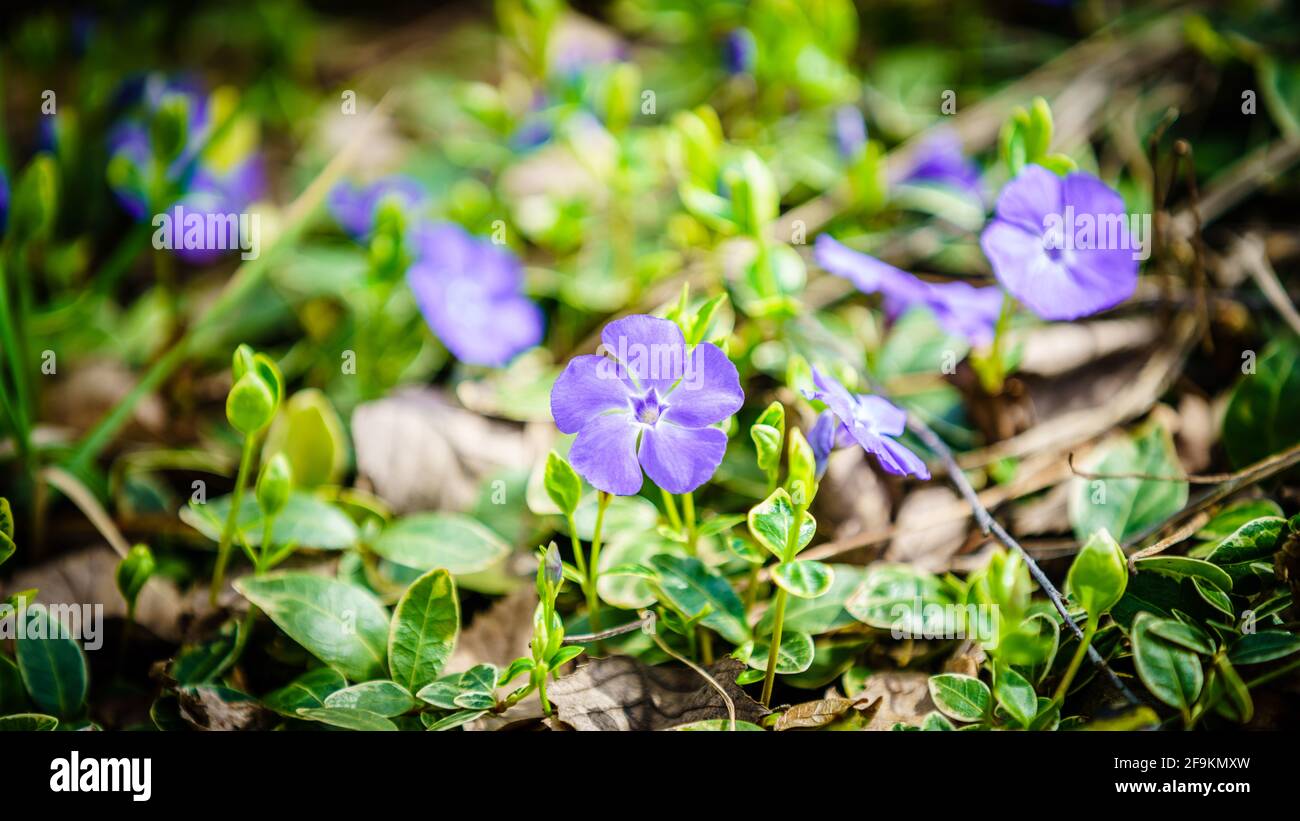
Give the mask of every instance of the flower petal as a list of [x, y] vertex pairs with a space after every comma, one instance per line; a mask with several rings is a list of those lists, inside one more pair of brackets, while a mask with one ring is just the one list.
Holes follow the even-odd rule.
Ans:
[[907, 413], [883, 397], [869, 394], [861, 394], [856, 397], [860, 412], [858, 418], [866, 418], [872, 420], [875, 430], [882, 434], [893, 436], [901, 434], [905, 427]]
[[817, 236], [814, 253], [815, 260], [826, 271], [849, 280], [864, 293], [883, 293], [894, 308], [890, 312], [897, 311], [924, 295], [924, 283], [912, 275], [876, 258], [849, 248], [826, 234]]
[[684, 493], [692, 491], [707, 481], [714, 474], [726, 451], [727, 435], [719, 429], [710, 427], [689, 429], [661, 421], [658, 425], [645, 430], [639, 452], [640, 461], [646, 473], [663, 490], [670, 493]]
[[710, 343], [699, 343], [690, 354], [685, 374], [665, 400], [668, 408], [664, 417], [675, 424], [690, 428], [699, 428], [719, 422], [739, 410], [745, 400], [736, 367], [721, 349]]
[[607, 323], [602, 332], [602, 350], [615, 358], [625, 366], [627, 373], [642, 390], [655, 389], [662, 397], [685, 372], [686, 349], [684, 337], [680, 328], [672, 321], [647, 315], [633, 315]]
[[612, 413], [598, 416], [582, 428], [570, 449], [569, 458], [572, 467], [594, 487], [605, 492], [623, 496], [634, 495], [640, 490], [643, 480], [636, 450], [636, 442], [639, 426], [634, 422], [630, 413]]
[[808, 394], [808, 398], [824, 402], [828, 407], [841, 421], [848, 422], [854, 418], [856, 402], [853, 396], [836, 380], [814, 367], [811, 372], [816, 390]]
[[912, 475], [926, 481], [932, 476], [924, 461], [906, 447], [887, 436], [866, 435], [858, 438], [859, 443], [868, 452], [875, 456], [883, 470], [892, 474], [902, 476]]
[[1062, 213], [1062, 179], [1041, 166], [1029, 165], [1024, 167], [1018, 176], [1006, 184], [999, 196], [996, 209], [998, 219], [1012, 223], [1037, 236], [1041, 236], [1045, 229], [1047, 215]]
[[1038, 316], [1047, 319], [1063, 319], [1076, 309], [1077, 288], [1064, 265], [1051, 259], [1044, 247], [1042, 238], [1004, 220], [996, 219], [985, 228], [980, 241], [998, 279], [1009, 292]]
[[607, 357], [596, 355], [581, 355], [572, 359], [555, 382], [551, 392], [550, 402], [552, 415], [559, 430], [565, 433], [576, 433], [598, 415], [612, 411], [628, 409], [630, 399], [627, 387], [617, 374], [617, 364]]

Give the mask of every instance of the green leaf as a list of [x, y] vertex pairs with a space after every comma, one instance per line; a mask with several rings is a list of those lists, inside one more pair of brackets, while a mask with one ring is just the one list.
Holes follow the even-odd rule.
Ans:
[[0, 533], [0, 565], [3, 565], [7, 560], [13, 556], [16, 551], [16, 547], [11, 538], [3, 533]]
[[1217, 544], [1206, 557], [1209, 561], [1220, 566], [1247, 562], [1271, 557], [1279, 545], [1279, 537], [1286, 525], [1286, 520], [1280, 517], [1262, 517], [1250, 521], [1242, 525]]
[[750, 429], [750, 434], [756, 448], [756, 455], [757, 463], [760, 469], [768, 472], [775, 471], [779, 465], [783, 441], [783, 434], [776, 428], [768, 425], [754, 424]]
[[1259, 518], [1283, 516], [1283, 510], [1277, 503], [1269, 499], [1252, 499], [1232, 503], [1214, 515], [1195, 535], [1199, 539], [1218, 541], [1224, 539], [1246, 523]]
[[951, 718], [964, 722], [974, 722], [983, 720], [991, 709], [992, 696], [988, 687], [977, 678], [966, 675], [946, 673], [930, 677], [928, 685], [931, 698], [942, 712]]
[[19, 713], [0, 717], [0, 732], [11, 732], [53, 731], [57, 729], [59, 721], [56, 717], [37, 713]]
[[349, 730], [370, 732], [379, 731], [397, 731], [397, 726], [388, 718], [365, 710], [324, 707], [326, 708], [301, 708], [297, 711], [300, 718], [318, 722]]
[[1258, 358], [1254, 372], [1244, 374], [1232, 392], [1225, 411], [1221, 438], [1230, 461], [1234, 467], [1240, 468], [1282, 451], [1300, 442], [1300, 427], [1294, 423], [1300, 416], [1300, 343], [1293, 334], [1279, 334]]
[[[615, 538], [604, 546], [599, 557], [600, 573], [597, 583], [597, 590], [601, 600], [616, 608], [634, 610], [648, 606], [657, 599], [651, 582], [658, 576], [647, 567], [651, 557], [665, 550], [664, 546], [651, 539], [633, 537], [628, 539], [621, 534], [610, 534]], [[645, 576], [611, 572], [617, 568], [629, 569], [636, 565], [646, 571]]]
[[326, 698], [332, 693], [347, 687], [346, 680], [341, 673], [330, 667], [320, 667], [303, 674], [287, 685], [265, 696], [262, 700], [264, 706], [282, 715], [296, 718], [298, 708], [317, 708], [324, 707]]
[[445, 569], [435, 569], [418, 578], [405, 592], [394, 610], [388, 641], [389, 666], [395, 680], [412, 693], [438, 677], [454, 649], [460, 624], [459, 606], [455, 584], [450, 574]]
[[420, 513], [397, 520], [384, 529], [370, 546], [375, 552], [394, 563], [422, 571], [443, 568], [456, 576], [485, 570], [506, 556], [511, 548], [501, 538], [477, 521], [467, 516], [449, 513]]
[[1067, 590], [1071, 599], [1083, 607], [1091, 619], [1098, 619], [1112, 608], [1121, 598], [1127, 585], [1127, 568], [1123, 551], [1108, 531], [1103, 528], [1090, 537], [1076, 556], [1067, 576]]
[[581, 479], [568, 462], [553, 450], [548, 453], [544, 473], [544, 485], [548, 495], [561, 512], [567, 515], [575, 512], [581, 500], [582, 490]]
[[1194, 588], [1201, 598], [1217, 610], [1231, 617], [1235, 617], [1235, 611], [1228, 595], [1219, 588], [1199, 577], [1192, 577], [1191, 581]]
[[[784, 629], [816, 635], [833, 631], [852, 625], [857, 621], [845, 606], [848, 599], [857, 590], [865, 576], [865, 569], [859, 566], [843, 564], [830, 565], [834, 573], [831, 585], [825, 594], [814, 599], [791, 598], [788, 602], [784, 621]], [[755, 629], [756, 634], [765, 635], [771, 632], [774, 611], [768, 607]]]
[[0, 715], [24, 712], [30, 705], [18, 666], [4, 654], [0, 653]]
[[938, 711], [930, 711], [923, 719], [920, 728], [923, 731], [954, 731], [957, 729], [948, 718]]
[[1038, 713], [1038, 697], [1030, 681], [1010, 667], [1001, 664], [997, 667], [994, 686], [994, 694], [998, 703], [1023, 727], [1028, 728], [1033, 722]]
[[1134, 620], [1131, 635], [1135, 664], [1139, 676], [1149, 691], [1164, 704], [1181, 711], [1189, 711], [1199, 696], [1204, 682], [1203, 668], [1197, 654], [1163, 639], [1151, 631], [1151, 626], [1159, 620], [1147, 613], [1141, 613]]
[[[437, 732], [450, 730], [472, 722], [485, 715], [488, 710], [462, 710], [426, 724], [427, 730]], [[422, 719], [429, 718], [429, 714], [422, 714]]]
[[[792, 675], [804, 672], [812, 665], [815, 654], [815, 645], [812, 637], [804, 633], [792, 631], [783, 631], [776, 667], [776, 672], [782, 675]], [[750, 667], [756, 670], [766, 670], [770, 649], [770, 638], [753, 642], [747, 661]]]
[[490, 709], [496, 705], [495, 690], [498, 672], [493, 664], [478, 664], [461, 674], [459, 682], [461, 691], [453, 697], [454, 706], [465, 709]]
[[[1219, 655], [1214, 658], [1215, 674], [1211, 680], [1211, 698], [1215, 704], [1216, 712], [1235, 722], [1243, 724], [1250, 722], [1254, 715], [1254, 705], [1248, 687], [1227, 657]], [[1214, 698], [1221, 694], [1223, 698]]]
[[690, 616], [695, 616], [708, 607], [710, 612], [700, 621], [734, 644], [741, 644], [749, 639], [750, 633], [745, 617], [743, 604], [727, 581], [697, 558], [659, 553], [651, 558], [651, 565], [659, 577], [658, 585], [663, 594], [675, 608]]
[[7, 498], [0, 496], [0, 534], [8, 538], [11, 542], [15, 538], [14, 521], [10, 504]]
[[567, 645], [562, 647], [553, 655], [547, 661], [547, 665], [551, 670], [555, 670], [559, 669], [583, 653], [585, 649], [582, 645]]
[[[732, 730], [731, 723], [728, 719], [704, 719], [675, 726], [670, 728], [673, 731], [691, 731], [726, 732]], [[734, 727], [735, 731], [753, 731], [764, 732], [763, 728], [750, 722], [737, 720]]]
[[391, 717], [401, 715], [409, 711], [417, 703], [408, 690], [394, 681], [382, 680], [375, 680], [361, 683], [331, 693], [325, 700], [325, 707], [335, 709], [348, 709], [363, 710], [385, 717]]
[[833, 583], [834, 573], [830, 566], [813, 560], [802, 560], [777, 564], [771, 568], [771, 576], [774, 583], [792, 595], [802, 599], [814, 599], [826, 593]]
[[[790, 533], [794, 525], [795, 506], [785, 488], [778, 488], [768, 498], [751, 509], [748, 514], [748, 522], [749, 528], [755, 539], [779, 559], [794, 558], [785, 556]], [[798, 542], [793, 553], [796, 553], [810, 542], [816, 530], [816, 523], [811, 515], [805, 513], [801, 525]]]
[[1216, 644], [1200, 627], [1170, 619], [1160, 619], [1151, 622], [1148, 626], [1148, 630], [1154, 635], [1169, 642], [1202, 655], [1213, 655], [1216, 651]]
[[1137, 571], [1151, 570], [1175, 577], [1197, 577], [1224, 591], [1231, 591], [1233, 583], [1232, 578], [1217, 565], [1204, 560], [1180, 556], [1156, 556], [1147, 558], [1137, 559], [1134, 564]]
[[[284, 507], [274, 519], [273, 542], [275, 547], [290, 545], [300, 548], [323, 550], [343, 550], [356, 546], [359, 532], [355, 522], [338, 507], [306, 491], [293, 490]], [[201, 504], [192, 502], [180, 511], [180, 519], [214, 542], [218, 542], [229, 510], [231, 496], [226, 496]], [[241, 502], [237, 523], [243, 539], [251, 546], [260, 546], [263, 532], [263, 514], [252, 490], [246, 492]]]
[[1234, 642], [1229, 651], [1228, 658], [1234, 665], [1245, 665], [1265, 663], [1291, 655], [1300, 649], [1300, 636], [1281, 630], [1267, 630], [1244, 635]]
[[26, 613], [26, 630], [15, 642], [17, 664], [24, 685], [34, 704], [44, 712], [65, 719], [76, 717], [81, 711], [88, 691], [88, 669], [85, 655], [67, 627], [57, 620], [51, 619], [46, 608], [30, 605]]
[[900, 634], [917, 637], [932, 635], [951, 635], [959, 627], [951, 594], [937, 577], [908, 565], [876, 563], [869, 568], [861, 585], [845, 603], [846, 610], [858, 620], [877, 629], [896, 631]]
[[238, 580], [235, 584], [237, 590], [263, 611], [282, 630], [320, 660], [337, 669], [351, 680], [362, 681], [385, 676], [389, 621], [388, 614], [373, 594], [352, 584], [307, 573], [283, 572]]
[[[1069, 515], [1076, 538], [1082, 542], [1097, 530], [1106, 529], [1120, 542], [1162, 521], [1183, 508], [1188, 498], [1188, 484], [1184, 481], [1132, 479], [1087, 479], [1080, 477], [1073, 481], [1069, 503]], [[1099, 474], [1140, 474], [1158, 477], [1180, 477], [1184, 475], [1170, 436], [1162, 426], [1152, 423], [1140, 434], [1103, 443], [1089, 460], [1086, 469]]]

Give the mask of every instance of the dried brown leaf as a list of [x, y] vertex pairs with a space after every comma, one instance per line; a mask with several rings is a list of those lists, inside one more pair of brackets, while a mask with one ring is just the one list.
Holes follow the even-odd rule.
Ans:
[[944, 572], [949, 568], [950, 562], [964, 544], [970, 520], [969, 516], [953, 519], [935, 514], [946, 511], [961, 503], [956, 493], [946, 486], [935, 484], [916, 489], [907, 496], [900, 507], [895, 523], [896, 534], [885, 554], [885, 560], [907, 563], [931, 572]]

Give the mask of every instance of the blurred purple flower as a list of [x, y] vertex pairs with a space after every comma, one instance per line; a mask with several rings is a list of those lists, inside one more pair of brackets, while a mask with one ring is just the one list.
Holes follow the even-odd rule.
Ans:
[[7, 174], [3, 167], [0, 167], [0, 237], [3, 237], [7, 224], [7, 219], [10, 202], [10, 187]]
[[726, 450], [727, 434], [714, 425], [739, 410], [744, 400], [737, 369], [720, 348], [705, 342], [688, 349], [681, 330], [673, 321], [637, 314], [610, 323], [603, 329], [600, 354], [576, 356], [557, 379], [551, 393], [551, 410], [559, 431], [578, 434], [569, 454], [573, 468], [599, 490], [623, 496], [636, 494], [643, 484], [642, 469], [660, 488], [669, 493], [688, 493], [713, 476]]
[[837, 381], [813, 368], [815, 391], [804, 391], [806, 397], [824, 402], [829, 408], [820, 415], [810, 434], [809, 440], [817, 459], [819, 476], [832, 449], [856, 442], [868, 453], [873, 454], [886, 472], [902, 476], [911, 475], [923, 480], [931, 478], [929, 468], [916, 454], [895, 440], [905, 429], [907, 413], [882, 397], [868, 394], [853, 395]]
[[910, 167], [898, 177], [897, 183], [922, 182], [937, 184], [969, 194], [982, 203], [985, 199], [980, 183], [980, 170], [976, 164], [964, 156], [960, 140], [955, 133], [947, 129], [940, 129], [924, 138], [915, 149]]
[[[108, 132], [109, 185], [124, 210], [136, 221], [150, 219], [150, 194], [162, 182], [156, 178], [148, 120], [170, 94], [186, 97], [188, 115], [185, 144], [177, 158], [163, 171], [166, 182], [176, 195], [160, 209], [165, 212], [179, 204], [189, 213], [229, 215], [243, 212], [265, 191], [265, 175], [261, 156], [253, 150], [232, 158], [221, 168], [202, 154], [212, 132], [208, 99], [197, 83], [184, 78], [166, 79], [153, 74], [128, 82], [118, 95], [117, 103], [135, 109]], [[208, 264], [239, 245], [238, 237], [228, 237], [223, 248], [190, 248], [182, 241], [183, 225], [172, 221], [172, 253], [189, 264]], [[48, 128], [42, 129], [43, 139], [56, 143], [58, 124], [48, 117]]]
[[375, 181], [365, 186], [357, 186], [349, 182], [341, 182], [331, 190], [328, 200], [328, 209], [343, 230], [355, 239], [363, 240], [372, 232], [377, 211], [382, 202], [391, 200], [404, 210], [415, 210], [428, 200], [428, 196], [421, 184], [412, 178], [401, 176], [389, 176]]
[[865, 121], [861, 112], [855, 105], [842, 105], [835, 110], [835, 130], [840, 156], [847, 160], [854, 160], [867, 142], [867, 134]]
[[824, 233], [816, 239], [814, 255], [818, 264], [829, 273], [846, 278], [864, 293], [882, 293], [885, 313], [892, 321], [913, 307], [923, 306], [933, 314], [938, 324], [948, 333], [963, 337], [974, 347], [979, 348], [991, 343], [1004, 296], [997, 286], [978, 287], [959, 281], [940, 283], [927, 282], [869, 255], [850, 249]]
[[723, 61], [728, 73], [735, 75], [740, 74], [752, 73], [756, 63], [757, 44], [753, 35], [747, 28], [737, 28], [730, 31], [726, 36], [723, 47]]
[[[1127, 216], [1121, 196], [1094, 176], [1076, 171], [1063, 178], [1041, 167], [1030, 165], [1004, 187], [997, 201], [996, 216], [985, 228], [980, 243], [1000, 283], [1039, 317], [1049, 320], [1070, 320], [1100, 312], [1126, 300], [1136, 289], [1138, 265], [1127, 228]], [[1076, 230], [1091, 225], [1091, 237]]]
[[418, 224], [409, 232], [417, 261], [407, 270], [407, 280], [428, 326], [459, 360], [475, 365], [502, 366], [522, 351], [541, 342], [545, 323], [541, 310], [522, 293], [523, 273], [521, 264], [511, 252], [472, 235], [453, 223]]

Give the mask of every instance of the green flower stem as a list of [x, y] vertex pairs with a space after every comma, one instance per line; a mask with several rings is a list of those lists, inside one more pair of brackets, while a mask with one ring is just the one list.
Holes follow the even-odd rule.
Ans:
[[584, 581], [584, 590], [586, 586], [586, 580], [589, 579], [586, 560], [578, 533], [575, 516], [570, 512], [566, 517], [573, 551], [577, 568]]
[[676, 502], [673, 496], [669, 493], [661, 488], [661, 494], [670, 526], [677, 531], [681, 531], [682, 527], [682, 521], [677, 509]]
[[1096, 618], [1090, 618], [1084, 625], [1083, 635], [1062, 679], [1055, 693], [1053, 700], [1055, 704], [1062, 704], [1072, 682], [1087, 652], [1097, 628], [1097, 622]]
[[682, 493], [682, 504], [688, 552], [692, 555], [696, 555], [697, 545], [697, 529], [695, 509], [692, 492]]
[[606, 510], [612, 498], [610, 494], [603, 491], [598, 491], [598, 504], [597, 515], [593, 533], [590, 559], [588, 563], [588, 574], [587, 597], [590, 626], [593, 633], [598, 631], [598, 603], [597, 587], [599, 571], [599, 557], [601, 545], [603, 524]]
[[778, 587], [774, 604], [774, 614], [773, 629], [769, 646], [769, 657], [764, 679], [760, 703], [765, 707], [769, 705], [774, 684], [777, 660], [782, 636], [787, 599], [786, 589]]
[[995, 327], [993, 340], [988, 355], [973, 357], [972, 363], [983, 387], [988, 394], [996, 396], [1002, 392], [1006, 378], [1004, 349], [1007, 334], [1009, 330], [1011, 317], [1014, 311], [1014, 301], [1010, 294], [1004, 294], [1001, 310]]
[[210, 591], [210, 603], [215, 604], [223, 583], [225, 570], [229, 559], [231, 544], [237, 522], [240, 504], [246, 488], [253, 459], [255, 453], [256, 435], [245, 436], [233, 497], [218, 547], [218, 554]]
[[[774, 682], [777, 662], [782, 637], [787, 599], [787, 593], [785, 589], [778, 586], [774, 603], [774, 614], [772, 634], [769, 645], [769, 656], [762, 689], [761, 702], [765, 707], [769, 705]], [[799, 536], [807, 504], [795, 505], [794, 515], [791, 528], [787, 535], [783, 561], [790, 561], [797, 554]]]

